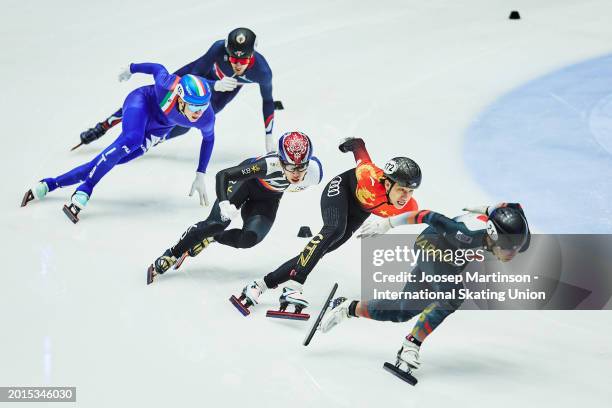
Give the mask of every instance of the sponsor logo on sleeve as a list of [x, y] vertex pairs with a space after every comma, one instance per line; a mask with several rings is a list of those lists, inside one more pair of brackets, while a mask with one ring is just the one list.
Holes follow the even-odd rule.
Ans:
[[457, 231], [455, 237], [457, 240], [464, 243], [469, 244], [472, 242], [473, 238], [465, 234], [460, 231]]

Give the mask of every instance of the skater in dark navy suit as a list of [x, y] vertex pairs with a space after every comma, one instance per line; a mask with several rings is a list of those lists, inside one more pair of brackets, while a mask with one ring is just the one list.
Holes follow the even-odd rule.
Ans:
[[[467, 249], [480, 250], [480, 255], [473, 251], [475, 257], [479, 256], [484, 257], [485, 252], [491, 252], [499, 261], [506, 262], [511, 260], [520, 252], [526, 251], [529, 247], [531, 235], [524, 212], [519, 203], [503, 203], [495, 206], [466, 208], [469, 213], [451, 219], [441, 214], [427, 210], [415, 211], [385, 219], [380, 219], [364, 225], [358, 238], [366, 238], [386, 233], [391, 228], [408, 224], [427, 224], [428, 226], [416, 239], [414, 250], [430, 253], [446, 253], [450, 251], [461, 253]], [[349, 318], [358, 317], [382, 321], [405, 322], [418, 315], [419, 317], [412, 330], [404, 339], [401, 347], [397, 354], [397, 367], [405, 364], [409, 370], [420, 367], [419, 354], [421, 344], [444, 320], [458, 309], [464, 301], [459, 299], [436, 300], [423, 307], [414, 305], [421, 303], [410, 299], [388, 300], [349, 300], [344, 297], [338, 297], [333, 302], [333, 308], [324, 315], [319, 330], [325, 333]], [[470, 262], [452, 262], [445, 258], [432, 256], [419, 259], [411, 275], [419, 277], [424, 275], [449, 277], [461, 274]], [[457, 293], [463, 286], [460, 280], [446, 279], [429, 279], [426, 284], [429, 290], [434, 292]], [[417, 283], [407, 282], [402, 292], [410, 292], [416, 290]]]
[[[272, 136], [274, 121], [274, 102], [272, 94], [272, 72], [264, 56], [256, 51], [256, 34], [248, 28], [236, 28], [230, 32], [226, 39], [215, 41], [204, 55], [175, 72], [179, 76], [190, 74], [202, 77], [214, 82], [212, 88], [211, 107], [217, 115], [239, 93], [243, 86], [250, 84], [258, 84], [262, 99], [262, 112], [265, 131], [265, 140], [266, 152], [276, 151], [276, 141]], [[107, 130], [121, 122], [124, 113], [121, 108], [110, 116], [95, 126], [81, 133], [81, 143], [87, 144], [103, 136]], [[168, 135], [167, 139], [186, 133], [188, 128], [177, 125]]]

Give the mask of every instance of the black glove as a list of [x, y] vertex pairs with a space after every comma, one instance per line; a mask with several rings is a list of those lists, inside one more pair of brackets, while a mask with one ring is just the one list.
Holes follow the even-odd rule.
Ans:
[[103, 136], [106, 132], [108, 128], [105, 128], [103, 123], [99, 123], [93, 128], [91, 128], [81, 133], [80, 136], [81, 142], [84, 144], [88, 144], [98, 139]]
[[363, 144], [363, 139], [359, 138], [348, 137], [350, 138], [343, 139], [343, 140], [339, 146], [339, 150], [343, 153], [349, 152], [350, 151], [352, 152], [356, 146], [360, 143]]

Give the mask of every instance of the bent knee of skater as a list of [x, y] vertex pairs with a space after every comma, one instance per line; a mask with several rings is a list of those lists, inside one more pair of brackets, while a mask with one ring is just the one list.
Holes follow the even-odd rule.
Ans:
[[344, 234], [345, 230], [345, 226], [337, 225], [324, 225], [319, 234], [322, 235], [323, 239], [329, 239], [334, 241], [341, 238]]
[[256, 232], [247, 230], [242, 232], [239, 242], [239, 247], [242, 248], [250, 248], [254, 246], [260, 242], [264, 238], [262, 237], [260, 238]]

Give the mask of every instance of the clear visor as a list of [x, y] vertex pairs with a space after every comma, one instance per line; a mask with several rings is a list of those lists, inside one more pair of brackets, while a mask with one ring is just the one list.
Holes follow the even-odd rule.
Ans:
[[199, 105], [186, 103], [187, 108], [192, 112], [195, 113], [206, 110], [208, 108], [209, 104]]
[[298, 165], [287, 163], [281, 161], [281, 163], [283, 167], [286, 171], [293, 172], [302, 172], [304, 171], [308, 168], [309, 162], [306, 162]]

